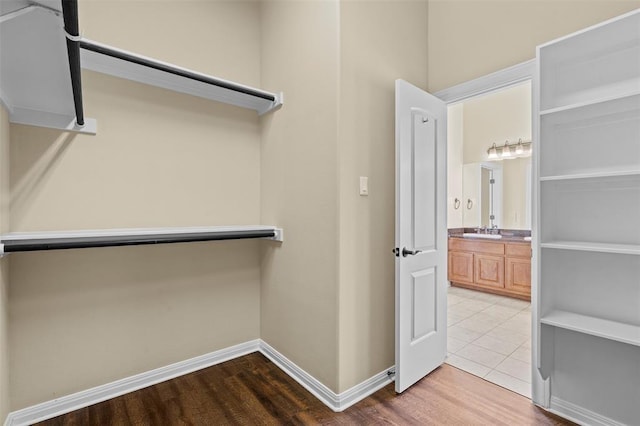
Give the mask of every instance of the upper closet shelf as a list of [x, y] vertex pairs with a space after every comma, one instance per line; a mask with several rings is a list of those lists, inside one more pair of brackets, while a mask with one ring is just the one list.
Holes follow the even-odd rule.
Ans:
[[105, 45], [97, 42], [82, 38], [80, 42], [82, 67], [94, 71], [203, 98], [255, 110], [261, 115], [282, 106], [283, 100], [282, 93], [276, 94], [207, 75], [174, 65]]
[[283, 242], [283, 230], [274, 226], [256, 225], [235, 226], [195, 227], [173, 228], [140, 228], [42, 232], [12, 233], [0, 236], [0, 255], [17, 252], [54, 250], [122, 246], [211, 241], [238, 239], [252, 239], [259, 238]]
[[538, 113], [542, 116], [560, 113], [569, 112], [576, 110], [592, 107], [601, 107], [605, 109], [610, 107], [606, 104], [611, 104], [617, 101], [626, 102], [624, 101], [630, 102], [630, 105], [637, 108], [638, 104], [638, 97], [640, 94], [640, 82], [635, 86], [637, 86], [625, 92], [611, 96], [594, 99], [575, 103], [558, 107], [542, 110]]
[[60, 2], [49, 0], [16, 0], [11, 2], [0, 2], [0, 99], [7, 108], [11, 122], [83, 133], [96, 134], [96, 120], [83, 118], [80, 67], [102, 73], [203, 98], [254, 110], [260, 115], [278, 108], [283, 104], [283, 93], [276, 94], [218, 78], [78, 37], [77, 0], [64, 1], [64, 14], [60, 9]]

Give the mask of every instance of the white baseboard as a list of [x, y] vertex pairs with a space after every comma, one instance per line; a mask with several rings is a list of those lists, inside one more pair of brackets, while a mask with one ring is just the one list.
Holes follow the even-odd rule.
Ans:
[[623, 424], [594, 412], [577, 405], [552, 396], [550, 400], [550, 406], [548, 411], [570, 420], [581, 425], [606, 426], [625, 426]]
[[392, 366], [355, 386], [339, 394], [339, 409], [335, 411], [342, 411], [353, 405], [394, 381], [394, 378], [389, 376], [388, 371], [394, 368]]
[[340, 412], [370, 395], [394, 380], [388, 376], [387, 372], [390, 368], [379, 373], [346, 391], [339, 394], [334, 392], [277, 351], [265, 342], [261, 341], [261, 352], [282, 370], [335, 412]]
[[46, 420], [85, 407], [186, 374], [224, 362], [260, 350], [260, 339], [251, 341], [220, 350], [136, 375], [59, 398], [9, 413], [5, 422], [5, 426], [17, 426], [30, 425], [36, 422]]
[[260, 352], [332, 410], [338, 412], [343, 410], [372, 394], [392, 381], [385, 370], [344, 392], [337, 394], [277, 351], [261, 339], [251, 341], [220, 350], [106, 384], [9, 413], [4, 426], [24, 426], [48, 419], [119, 396], [242, 356], [255, 352]]
[[331, 409], [337, 411], [335, 407], [339, 406], [338, 395], [330, 389], [287, 358], [265, 342], [261, 340], [261, 345], [260, 349], [262, 354], [270, 360], [283, 371], [291, 377]]

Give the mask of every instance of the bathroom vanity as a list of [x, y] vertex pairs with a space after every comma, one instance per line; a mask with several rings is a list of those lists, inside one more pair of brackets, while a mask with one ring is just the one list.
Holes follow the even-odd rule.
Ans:
[[531, 293], [531, 243], [522, 236], [503, 236], [499, 239], [479, 236], [464, 236], [460, 234], [450, 234], [448, 241], [448, 279], [452, 285], [462, 287], [529, 300]]

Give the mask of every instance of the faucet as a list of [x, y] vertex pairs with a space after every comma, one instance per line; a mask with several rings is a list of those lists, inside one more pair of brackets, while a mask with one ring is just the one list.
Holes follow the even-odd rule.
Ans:
[[478, 234], [485, 233], [486, 235], [487, 231], [487, 227], [486, 226], [482, 226], [475, 229]]

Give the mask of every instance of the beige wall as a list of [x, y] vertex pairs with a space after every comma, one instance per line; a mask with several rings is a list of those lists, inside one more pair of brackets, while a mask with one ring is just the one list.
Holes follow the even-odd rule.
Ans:
[[[4, 422], [10, 408], [9, 383], [8, 313], [9, 269], [9, 257], [0, 258], [0, 422]], [[8, 203], [9, 195], [9, 157], [10, 135], [10, 127], [8, 119], [8, 114], [4, 106], [0, 105], [0, 233], [8, 231], [9, 225]]]
[[[340, 83], [339, 154], [340, 268], [339, 332], [340, 376], [339, 391], [344, 391], [394, 364], [394, 258], [391, 253], [395, 238], [395, 79], [401, 78], [426, 89], [427, 61], [426, 49], [427, 29], [427, 1], [378, 1], [374, 2], [342, 1], [340, 7]], [[369, 195], [365, 197], [359, 195], [359, 176], [369, 176]]]
[[428, 79], [429, 90], [434, 92], [534, 58], [536, 46], [581, 29], [640, 7], [640, 1], [636, 0], [429, 0], [428, 45], [429, 58]]
[[[10, 331], [11, 409], [13, 410], [260, 337], [260, 243], [256, 241], [193, 244], [100, 249], [11, 255]], [[98, 119], [98, 136], [68, 135], [51, 130], [13, 124], [11, 138], [11, 230], [20, 231], [96, 228], [248, 224], [260, 223], [260, 121], [254, 112], [90, 72], [83, 72], [83, 87], [86, 116]], [[86, 37], [248, 84], [260, 84], [259, 27], [259, 4], [242, 2], [83, 2], [79, 5], [81, 27]]]
[[339, 6], [337, 1], [308, 2], [268, 1], [262, 3], [261, 41], [262, 55], [262, 87], [267, 90], [283, 90], [286, 102], [282, 109], [263, 118], [262, 137], [261, 203], [263, 223], [275, 223], [285, 230], [285, 242], [281, 246], [263, 247], [261, 303], [261, 335], [264, 340], [331, 389], [337, 390], [338, 372], [337, 338], [338, 326], [338, 207], [337, 136], [338, 114], [338, 42]]
[[511, 144], [520, 138], [524, 141], [531, 141], [532, 129], [531, 94], [531, 83], [529, 82], [486, 95], [470, 99], [463, 103], [464, 112], [463, 127], [463, 163], [465, 164], [487, 161], [488, 157], [487, 149], [494, 143], [502, 146], [507, 139]]

